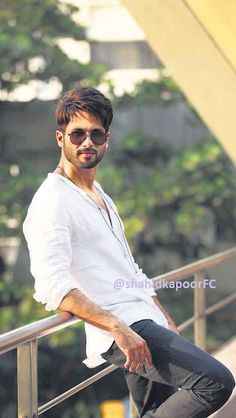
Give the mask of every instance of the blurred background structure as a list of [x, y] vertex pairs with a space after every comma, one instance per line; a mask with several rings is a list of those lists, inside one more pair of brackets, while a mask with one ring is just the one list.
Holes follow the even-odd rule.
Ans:
[[149, 0], [144, 3], [140, 0], [122, 0], [122, 2], [132, 14], [143, 29], [148, 40], [153, 48], [160, 56], [165, 64], [172, 69], [174, 77], [199, 114], [222, 143], [232, 158], [236, 163], [236, 147], [234, 139], [236, 135], [235, 116], [236, 106], [235, 102], [236, 92], [236, 54], [234, 46], [236, 38], [235, 25], [236, 4], [233, 0], [225, 3], [220, 0], [203, 0], [197, 1], [191, 0], [179, 1]]
[[[190, 0], [121, 0], [24, 0], [2, 1], [0, 7], [0, 168], [1, 172], [0, 195], [0, 242], [1, 268], [0, 299], [0, 329], [4, 332], [48, 315], [41, 306], [32, 300], [33, 282], [30, 272], [28, 255], [21, 229], [27, 207], [36, 189], [48, 172], [54, 170], [59, 155], [54, 137], [55, 126], [53, 110], [61, 92], [77, 84], [92, 85], [99, 88], [113, 100], [115, 114], [112, 130], [112, 145], [99, 170], [99, 180], [104, 188], [113, 198], [119, 208], [133, 252], [150, 278], [235, 245], [236, 237], [236, 198], [235, 187], [236, 135], [235, 30], [236, 6], [234, 1], [208, 0], [195, 2]], [[83, 325], [79, 324], [77, 328], [63, 330], [63, 334], [53, 334], [40, 344], [40, 401], [45, 401], [61, 392], [61, 387], [69, 387], [90, 375], [91, 371], [81, 366], [81, 360], [85, 357]], [[100, 416], [97, 405], [110, 399], [124, 399], [128, 394], [121, 372], [117, 372], [82, 392], [77, 399], [71, 399], [58, 409], [61, 418], [91, 418]], [[235, 306], [230, 305], [209, 318], [207, 337], [207, 349], [213, 351], [232, 336], [236, 310]], [[0, 358], [1, 418], [11, 418], [16, 415], [16, 392], [11, 387], [16, 362], [12, 353]], [[235, 259], [211, 270], [210, 277], [217, 279], [217, 288], [207, 290], [207, 302], [213, 303], [235, 290]], [[192, 313], [191, 288], [177, 292], [169, 289], [159, 291], [160, 298], [179, 323]], [[189, 338], [194, 337], [191, 329], [183, 332]], [[56, 412], [50, 411], [43, 416], [52, 418]], [[55, 365], [50, 363], [54, 354]]]

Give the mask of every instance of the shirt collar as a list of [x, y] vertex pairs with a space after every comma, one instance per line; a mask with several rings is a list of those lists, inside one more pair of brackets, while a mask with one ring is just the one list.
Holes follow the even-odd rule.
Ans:
[[[86, 192], [81, 188], [75, 184], [70, 180], [67, 178], [63, 176], [58, 173], [52, 172], [54, 173], [48, 173], [48, 176], [53, 176], [55, 175], [72, 187], [78, 192], [81, 193], [79, 194], [85, 198], [88, 198], [88, 196]], [[99, 183], [98, 183], [95, 179], [94, 184], [101, 192], [103, 192], [103, 190]]]

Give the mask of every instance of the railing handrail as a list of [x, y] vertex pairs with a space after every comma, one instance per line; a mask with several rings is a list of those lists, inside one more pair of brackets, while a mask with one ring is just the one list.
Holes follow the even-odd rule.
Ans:
[[[67, 312], [53, 315], [10, 331], [4, 334], [0, 335], [0, 355], [12, 350], [21, 344], [50, 334], [73, 324], [82, 321], [78, 318]], [[236, 247], [232, 248], [195, 262], [180, 268], [151, 279], [154, 283], [159, 280], [174, 281], [183, 279], [201, 271], [206, 270], [231, 258], [236, 254]]]
[[231, 258], [235, 255], [236, 257], [236, 246], [229, 249], [213, 255], [200, 260], [189, 264], [185, 266], [153, 278], [152, 277], [152, 281], [155, 282], [160, 280], [171, 281], [183, 280], [184, 278], [189, 277], [196, 273], [201, 273], [199, 272], [205, 271]]
[[33, 340], [50, 334], [56, 331], [67, 327], [73, 324], [82, 321], [68, 312], [61, 312], [63, 313], [56, 314], [37, 321], [15, 329], [4, 334], [0, 335], [0, 355], [12, 350], [21, 344], [28, 342]]

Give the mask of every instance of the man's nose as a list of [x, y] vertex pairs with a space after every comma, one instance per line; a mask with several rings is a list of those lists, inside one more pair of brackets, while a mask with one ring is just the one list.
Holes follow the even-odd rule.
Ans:
[[93, 141], [91, 139], [91, 134], [90, 132], [86, 132], [87, 136], [86, 138], [81, 145], [84, 148], [89, 148], [89, 146], [94, 145]]

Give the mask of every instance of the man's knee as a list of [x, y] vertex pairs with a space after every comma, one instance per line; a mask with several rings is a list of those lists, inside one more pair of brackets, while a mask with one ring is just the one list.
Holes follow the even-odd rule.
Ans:
[[227, 401], [231, 394], [235, 386], [235, 381], [233, 376], [231, 372], [227, 369], [226, 370], [226, 374], [224, 379], [223, 388], [223, 394], [226, 400]]
[[217, 388], [214, 392], [215, 396], [214, 395], [214, 400], [218, 408], [219, 408], [225, 404], [229, 398], [235, 386], [235, 381], [233, 376], [231, 372], [226, 368], [222, 374], [222, 377], [220, 382], [218, 383]]
[[203, 401], [207, 403], [209, 410], [209, 412], [213, 413], [220, 408], [226, 403], [230, 396], [235, 386], [235, 382], [232, 374], [224, 365], [217, 362], [214, 366], [214, 372], [210, 373], [210, 375], [205, 374], [198, 382], [194, 388], [193, 386], [193, 392]]

